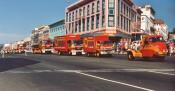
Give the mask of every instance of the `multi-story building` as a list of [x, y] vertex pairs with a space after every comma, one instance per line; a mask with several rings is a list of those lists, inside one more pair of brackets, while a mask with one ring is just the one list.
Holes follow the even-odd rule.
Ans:
[[141, 30], [142, 30], [147, 34], [152, 34], [153, 31], [152, 30], [154, 26], [155, 12], [151, 5], [146, 5], [142, 7], [138, 7], [140, 8], [142, 12], [141, 17]]
[[65, 24], [65, 20], [61, 20], [59, 21], [49, 25], [50, 28], [49, 33], [49, 37], [52, 41], [53, 40], [55, 36], [61, 36], [66, 35]]
[[[66, 14], [65, 23], [67, 34], [81, 34], [79, 35], [86, 34], [94, 34], [92, 35], [99, 34], [108, 34], [111, 36], [121, 36], [126, 35], [130, 36], [135, 30], [133, 29], [136, 29], [134, 25], [134, 24], [139, 23], [140, 19], [141, 11], [139, 11], [139, 9], [135, 7], [134, 3], [130, 0], [78, 0], [77, 2], [71, 5], [66, 8]], [[137, 30], [138, 33], [141, 30]]]
[[163, 20], [159, 19], [155, 19], [154, 21], [154, 25], [155, 33], [159, 35], [162, 35], [165, 40], [169, 39], [168, 38], [168, 27]]
[[169, 40], [171, 40], [175, 41], [175, 33], [169, 32], [169, 36], [168, 34]]
[[39, 43], [39, 35], [38, 28], [34, 28], [36, 29], [32, 30], [31, 39], [31, 45], [33, 46], [34, 45], [38, 45]]
[[31, 42], [32, 46], [42, 44], [44, 41], [49, 40], [49, 26], [47, 25], [43, 26], [42, 26], [38, 28], [35, 28], [32, 32], [31, 38]]
[[49, 39], [49, 26], [47, 25], [45, 25], [38, 28], [39, 35], [39, 39], [40, 41], [44, 41]]

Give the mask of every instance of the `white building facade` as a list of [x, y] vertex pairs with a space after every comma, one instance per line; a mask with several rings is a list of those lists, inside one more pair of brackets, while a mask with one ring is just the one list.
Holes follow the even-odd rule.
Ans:
[[154, 24], [155, 33], [159, 35], [162, 35], [165, 40], [169, 39], [168, 38], [168, 27], [163, 20], [157, 19], [155, 19]]
[[150, 35], [151, 34], [152, 34], [151, 28], [155, 27], [154, 26], [155, 12], [151, 5], [146, 5], [142, 7], [140, 7], [140, 8], [142, 12], [141, 17], [141, 31], [142, 29], [145, 33]]
[[142, 14], [138, 15], [138, 9], [137, 10], [132, 0], [80, 0], [75, 3], [67, 7], [66, 10], [65, 26], [66, 28], [67, 34], [86, 34], [90, 33], [93, 34], [97, 33], [110, 34], [111, 36], [115, 36], [117, 34], [122, 33], [127, 35], [131, 35], [135, 28], [134, 24], [138, 23], [137, 20], [140, 20], [140, 15]]

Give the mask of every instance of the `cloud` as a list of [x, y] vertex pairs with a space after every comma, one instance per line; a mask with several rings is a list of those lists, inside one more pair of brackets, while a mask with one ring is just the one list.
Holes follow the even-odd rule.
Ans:
[[4, 33], [0, 33], [0, 44], [9, 43], [14, 42], [20, 40], [22, 40], [25, 36], [26, 35], [18, 34], [14, 34]]

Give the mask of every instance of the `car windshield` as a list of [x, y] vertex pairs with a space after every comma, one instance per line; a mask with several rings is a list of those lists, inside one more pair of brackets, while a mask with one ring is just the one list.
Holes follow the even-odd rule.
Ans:
[[151, 42], [164, 42], [166, 41], [162, 38], [164, 37], [153, 37], [148, 40]]

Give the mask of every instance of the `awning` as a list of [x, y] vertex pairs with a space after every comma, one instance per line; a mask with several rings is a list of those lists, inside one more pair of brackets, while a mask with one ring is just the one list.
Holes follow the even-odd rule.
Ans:
[[132, 38], [132, 35], [123, 33], [118, 33], [110, 35], [111, 34], [107, 35], [109, 34], [105, 34], [102, 32], [93, 32], [95, 33], [90, 33], [82, 34], [81, 37], [93, 36], [97, 36], [108, 35], [110, 37], [123, 38]]
[[114, 35], [114, 37], [125, 38], [132, 38], [132, 35], [127, 34], [123, 33], [118, 33]]

